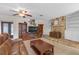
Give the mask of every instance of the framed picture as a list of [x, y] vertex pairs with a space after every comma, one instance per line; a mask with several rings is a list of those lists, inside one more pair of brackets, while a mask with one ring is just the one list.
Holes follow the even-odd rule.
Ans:
[[57, 17], [54, 21], [54, 25], [59, 25], [59, 19]]

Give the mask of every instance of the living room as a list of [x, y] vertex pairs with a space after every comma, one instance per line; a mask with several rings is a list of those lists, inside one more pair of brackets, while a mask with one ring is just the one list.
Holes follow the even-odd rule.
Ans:
[[79, 27], [79, 20], [77, 19], [79, 19], [78, 15], [79, 17], [79, 10], [78, 12], [79, 8], [76, 6], [79, 6], [79, 4], [77, 3], [44, 3], [46, 4], [42, 3], [0, 3], [0, 8], [1, 6], [0, 13], [0, 55], [78, 55], [79, 53], [79, 35], [78, 37], [79, 31], [78, 33]]

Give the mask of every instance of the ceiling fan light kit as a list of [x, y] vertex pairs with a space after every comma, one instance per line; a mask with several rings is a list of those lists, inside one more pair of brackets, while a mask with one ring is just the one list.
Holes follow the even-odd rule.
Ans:
[[10, 11], [15, 11], [17, 13], [12, 15], [15, 16], [17, 15], [20, 16], [24, 18], [27, 16], [31, 17], [33, 16], [29, 13], [30, 12], [25, 9], [24, 10], [22, 9], [17, 10], [15, 9], [16, 10], [12, 10]]

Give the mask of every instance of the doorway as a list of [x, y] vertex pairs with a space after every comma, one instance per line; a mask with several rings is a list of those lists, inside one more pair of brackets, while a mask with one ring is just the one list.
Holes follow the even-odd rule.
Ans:
[[25, 32], [26, 34], [27, 30], [27, 23], [25, 22], [23, 23], [19, 23], [19, 38], [21, 38], [22, 33]]

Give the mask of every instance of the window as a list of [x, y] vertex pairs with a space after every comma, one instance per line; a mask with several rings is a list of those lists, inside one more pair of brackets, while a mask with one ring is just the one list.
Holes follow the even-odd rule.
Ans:
[[8, 23], [4, 23], [3, 26], [3, 32], [9, 33], [8, 32]]
[[13, 22], [1, 22], [1, 32], [4, 33], [9, 33], [13, 38]]

